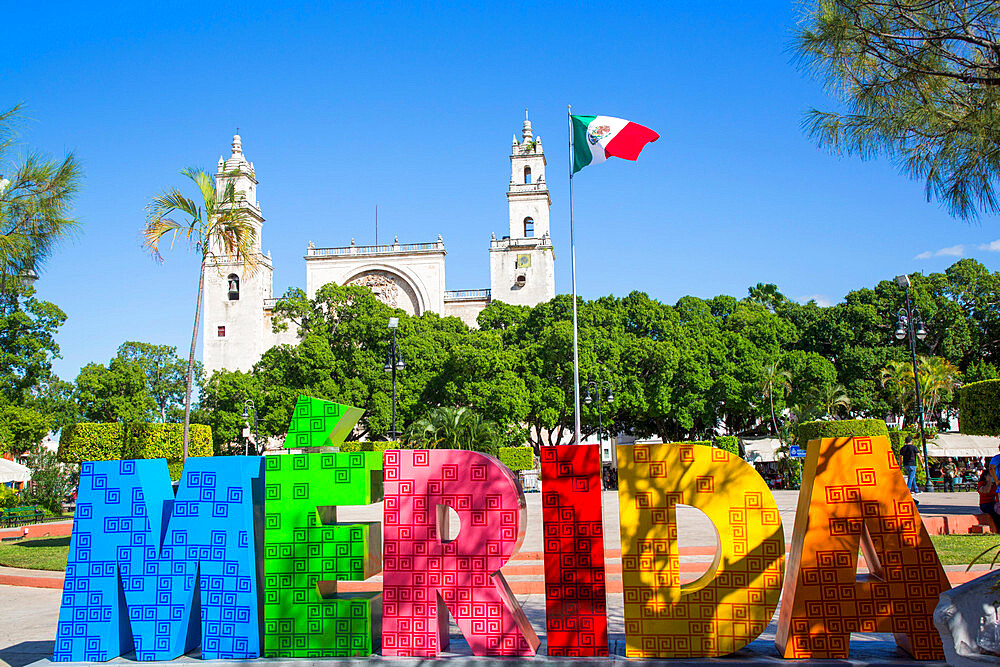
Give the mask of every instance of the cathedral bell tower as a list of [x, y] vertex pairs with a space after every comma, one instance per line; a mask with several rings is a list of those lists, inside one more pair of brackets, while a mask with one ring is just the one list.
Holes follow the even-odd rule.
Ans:
[[256, 232], [252, 251], [257, 254], [258, 265], [253, 277], [246, 274], [244, 263], [236, 261], [235, 256], [225, 254], [221, 247], [213, 247], [206, 261], [204, 293], [203, 344], [203, 365], [207, 375], [218, 369], [248, 371], [272, 344], [269, 312], [265, 312], [265, 306], [272, 297], [273, 266], [270, 256], [261, 253], [261, 234], [264, 221], [256, 196], [257, 183], [253, 164], [247, 161], [243, 154], [240, 134], [233, 136], [231, 157], [226, 161], [220, 156], [215, 180], [217, 196], [221, 199], [228, 184], [233, 182], [239, 204]]
[[554, 255], [550, 232], [549, 217], [551, 202], [545, 178], [546, 162], [540, 137], [533, 137], [531, 124], [526, 115], [520, 142], [515, 136], [512, 143], [511, 162], [511, 176], [507, 194], [509, 214], [509, 234], [498, 240], [494, 237], [491, 241], [490, 254], [491, 280], [491, 298], [513, 304], [532, 306], [551, 299], [555, 296]]

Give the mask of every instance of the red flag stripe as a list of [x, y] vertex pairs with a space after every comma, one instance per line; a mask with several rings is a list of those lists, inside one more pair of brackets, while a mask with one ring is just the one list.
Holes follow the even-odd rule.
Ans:
[[657, 140], [659, 136], [656, 132], [646, 127], [630, 121], [627, 125], [612, 138], [604, 147], [606, 156], [612, 156], [635, 161], [646, 144]]

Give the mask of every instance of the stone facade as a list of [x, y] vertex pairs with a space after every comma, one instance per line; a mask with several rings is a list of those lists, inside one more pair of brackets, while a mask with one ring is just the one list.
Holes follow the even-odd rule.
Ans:
[[[310, 240], [305, 253], [306, 294], [312, 298], [320, 287], [329, 283], [363, 285], [371, 289], [384, 303], [418, 316], [428, 311], [458, 317], [469, 326], [476, 327], [478, 314], [492, 299], [529, 306], [552, 299], [555, 294], [554, 256], [549, 224], [550, 199], [545, 180], [545, 160], [540, 137], [533, 136], [531, 122], [524, 120], [521, 139], [514, 138], [510, 155], [511, 176], [508, 188], [508, 233], [497, 239], [494, 233], [489, 246], [491, 289], [445, 290], [445, 245], [441, 236], [429, 243], [400, 243], [397, 237], [392, 244], [368, 246], [349, 245], [334, 247], [316, 247]], [[232, 156], [227, 160], [219, 159], [216, 183], [220, 194], [231, 180], [257, 231], [258, 268], [254, 275], [247, 275], [244, 267], [220, 251], [211, 256], [206, 267], [204, 300], [203, 363], [207, 374], [219, 369], [248, 371], [267, 349], [281, 343], [295, 344], [297, 337], [295, 331], [272, 333], [273, 267], [270, 256], [261, 251], [261, 236], [264, 220], [256, 196], [257, 181], [253, 164], [245, 159], [239, 134], [233, 137]]]

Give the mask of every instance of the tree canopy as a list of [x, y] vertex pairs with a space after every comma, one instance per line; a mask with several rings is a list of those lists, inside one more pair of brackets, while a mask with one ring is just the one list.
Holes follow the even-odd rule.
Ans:
[[[639, 292], [579, 301], [581, 382], [608, 381], [616, 399], [602, 406], [603, 430], [644, 437], [656, 434], [671, 440], [702, 439], [718, 431], [747, 436], [782, 432], [781, 417], [802, 418], [859, 416], [881, 418], [913, 410], [891, 383], [882, 383], [883, 369], [908, 363], [908, 349], [893, 337], [895, 318], [904, 296], [892, 280], [850, 292], [841, 303], [827, 307], [790, 300], [773, 284], [751, 286], [746, 297], [682, 298], [670, 306]], [[416, 318], [382, 304], [366, 287], [328, 285], [310, 299], [300, 290], [291, 290], [275, 305], [275, 327], [298, 326], [300, 343], [271, 348], [249, 373], [216, 372], [206, 383], [199, 415], [213, 427], [217, 446], [236, 441], [243, 426], [242, 402], [252, 398], [258, 411], [260, 437], [283, 436], [298, 393], [329, 399], [365, 408], [356, 437], [383, 440], [391, 427], [391, 375], [383, 370], [389, 343], [388, 318], [400, 317], [396, 340], [406, 365], [397, 375], [397, 424], [402, 430], [428, 423], [437, 408], [467, 409], [491, 421], [513, 441], [526, 437], [535, 446], [570, 442], [573, 421], [571, 297], [562, 295], [532, 308], [493, 302], [479, 314], [479, 329], [471, 329], [456, 318], [429, 313]], [[991, 296], [1000, 276], [973, 260], [963, 258], [943, 273], [912, 276], [911, 298], [922, 313], [929, 334], [917, 349], [940, 378], [925, 404], [929, 419], [951, 407], [953, 383], [963, 373], [980, 378], [999, 376], [1000, 309]], [[598, 430], [597, 403], [580, 406], [584, 436]]]
[[994, 185], [1000, 169], [1000, 5], [990, 0], [943, 2], [932, 0], [812, 0], [798, 30], [795, 48], [802, 66], [816, 74], [847, 110], [843, 113], [811, 109], [804, 123], [809, 134], [832, 151], [866, 157], [884, 156], [894, 161], [904, 175], [925, 181], [927, 199], [939, 199], [951, 214], [968, 220], [981, 211], [1000, 212]]

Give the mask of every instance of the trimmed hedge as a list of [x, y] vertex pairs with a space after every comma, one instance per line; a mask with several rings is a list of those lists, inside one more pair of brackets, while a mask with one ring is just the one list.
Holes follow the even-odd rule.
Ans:
[[511, 470], [516, 472], [533, 469], [534, 465], [534, 461], [533, 450], [529, 447], [501, 447], [499, 450], [499, 460]]
[[715, 439], [715, 447], [726, 451], [738, 457], [739, 455], [739, 442], [737, 436], [720, 436]]
[[984, 380], [967, 384], [958, 390], [959, 404], [959, 418], [960, 430], [963, 434], [996, 436], [1000, 434], [1000, 380]]
[[797, 441], [802, 449], [811, 440], [822, 438], [838, 438], [856, 436], [886, 436], [890, 433], [884, 421], [875, 419], [858, 419], [854, 420], [840, 420], [803, 422], [797, 428]]
[[373, 451], [378, 452], [383, 452], [390, 449], [410, 449], [408, 445], [399, 441], [364, 441], [362, 442], [352, 441], [342, 443], [339, 447], [339, 451], [344, 452], [369, 452]]
[[[173, 480], [179, 479], [182, 467], [181, 461], [183, 446], [183, 424], [140, 423], [136, 424], [106, 423], [79, 423], [62, 428], [58, 450], [58, 460], [69, 463], [80, 463], [86, 461], [133, 459], [166, 459]], [[189, 429], [189, 456], [202, 457], [213, 455], [211, 429], [208, 425], [190, 424]]]

